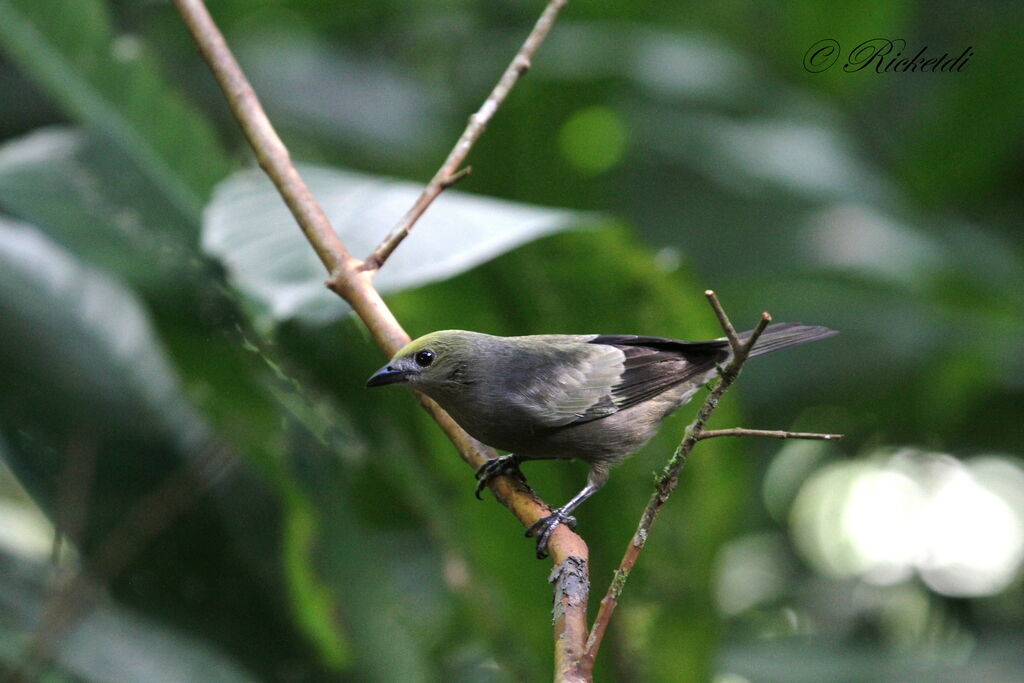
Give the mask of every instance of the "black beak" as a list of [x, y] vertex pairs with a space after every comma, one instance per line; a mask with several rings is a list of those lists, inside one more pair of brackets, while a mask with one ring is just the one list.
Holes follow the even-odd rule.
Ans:
[[398, 370], [387, 364], [371, 376], [366, 383], [365, 387], [373, 387], [405, 382], [410, 373], [408, 371]]

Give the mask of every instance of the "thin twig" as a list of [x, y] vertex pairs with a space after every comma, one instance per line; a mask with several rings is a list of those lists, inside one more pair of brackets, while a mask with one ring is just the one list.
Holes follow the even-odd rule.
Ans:
[[472, 173], [472, 166], [467, 166], [451, 175], [444, 181], [443, 189], [448, 189]]
[[54, 512], [55, 544], [52, 560], [55, 568], [59, 559], [60, 539], [65, 539], [80, 546], [88, 515], [90, 498], [93, 492], [97, 453], [97, 439], [92, 430], [87, 428], [75, 436], [68, 445], [65, 462], [58, 483]]
[[[444, 186], [458, 180], [457, 168], [519, 76], [529, 67], [529, 61], [567, 0], [551, 0], [527, 40], [480, 111], [471, 117], [470, 125], [412, 211], [407, 226], [404, 220], [371, 256], [369, 267], [350, 255], [294, 167], [288, 153], [262, 109], [253, 90], [201, 0], [172, 0], [221, 86], [231, 108], [266, 173], [272, 180], [330, 275], [326, 285], [347, 302], [364, 323], [380, 348], [389, 357], [410, 340], [371, 282], [372, 276]], [[554, 628], [555, 658], [561, 671], [570, 671], [579, 657], [587, 631], [586, 600], [570, 600], [556, 592], [555, 599], [566, 605]], [[514, 477], [498, 476], [487, 484], [497, 499], [527, 528], [550, 513], [550, 508]], [[417, 399], [455, 445], [461, 457], [475, 469], [498, 454], [466, 434], [434, 401], [417, 393]], [[560, 566], [571, 558], [581, 559], [585, 577], [588, 549], [583, 540], [564, 524], [555, 528], [548, 546], [553, 565]]]
[[485, 129], [488, 123], [518, 80], [530, 67], [533, 56], [549, 32], [559, 12], [568, 0], [550, 0], [534, 27], [491, 92], [478, 111], [471, 115], [467, 126], [441, 166], [413, 205], [391, 231], [365, 260], [362, 267], [369, 271], [378, 270], [407, 235], [420, 217], [435, 199], [452, 183], [451, 179]]
[[740, 341], [729, 319], [713, 291], [707, 290], [705, 294], [719, 319], [721, 325], [733, 349], [733, 356], [720, 372], [720, 380], [713, 388], [699, 410], [695, 420], [686, 428], [684, 436], [656, 481], [654, 492], [643, 512], [636, 531], [631, 540], [609, 587], [601, 602], [587, 641], [579, 666], [580, 673], [585, 676], [591, 676], [596, 657], [612, 615], [617, 605], [618, 599], [646, 541], [650, 530], [661, 508], [677, 486], [680, 473], [690, 453], [704, 431], [704, 427], [723, 395], [736, 379], [751, 350], [771, 319], [769, 313], [763, 313], [758, 324], [744, 343]]
[[839, 440], [843, 438], [843, 434], [837, 434], [802, 432], [795, 432], [780, 430], [765, 430], [741, 428], [728, 428], [730, 429], [702, 430], [697, 436], [698, 441], [712, 438], [725, 437], [756, 437], [778, 439], [824, 440], [828, 441]]

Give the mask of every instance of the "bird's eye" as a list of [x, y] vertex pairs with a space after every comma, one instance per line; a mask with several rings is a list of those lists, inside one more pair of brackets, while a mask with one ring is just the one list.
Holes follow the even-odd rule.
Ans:
[[422, 367], [427, 367], [431, 365], [435, 358], [434, 352], [430, 350], [422, 350], [415, 353], [414, 359], [417, 364]]

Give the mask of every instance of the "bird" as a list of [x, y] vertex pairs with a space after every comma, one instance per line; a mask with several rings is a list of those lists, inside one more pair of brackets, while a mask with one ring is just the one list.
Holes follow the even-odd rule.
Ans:
[[[655, 435], [662, 420], [687, 402], [703, 386], [718, 376], [719, 368], [733, 356], [727, 337], [704, 341], [685, 341], [663, 337], [628, 335], [574, 335], [552, 334], [504, 337], [463, 330], [434, 331], [410, 342], [367, 380], [366, 387], [403, 384], [432, 398], [472, 437], [507, 454], [490, 459], [476, 471], [476, 496], [496, 475], [511, 474], [522, 477], [519, 464], [534, 460], [581, 460], [590, 465], [585, 485], [576, 495], [526, 530], [526, 537], [537, 536], [536, 557], [546, 557], [549, 536], [560, 523], [575, 529], [574, 511], [607, 482], [610, 468], [633, 454]], [[767, 325], [748, 356], [755, 357], [837, 334], [827, 327], [788, 323]], [[751, 331], [739, 335], [740, 341], [749, 338]]]

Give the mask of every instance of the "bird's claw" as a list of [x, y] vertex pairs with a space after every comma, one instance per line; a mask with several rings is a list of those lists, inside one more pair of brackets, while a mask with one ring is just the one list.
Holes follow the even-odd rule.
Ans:
[[475, 489], [475, 494], [477, 498], [482, 500], [481, 492], [490, 480], [498, 476], [507, 475], [514, 475], [525, 482], [525, 479], [519, 469], [520, 459], [513, 454], [508, 454], [496, 458], [490, 459], [477, 469], [475, 475], [477, 479], [477, 483]]
[[542, 518], [525, 530], [525, 537], [537, 536], [536, 555], [538, 559], [544, 559], [547, 555], [547, 547], [548, 541], [555, 528], [560, 524], [565, 524], [571, 529], [575, 529], [576, 523], [576, 518], [563, 512], [560, 508], [553, 509], [550, 515]]

